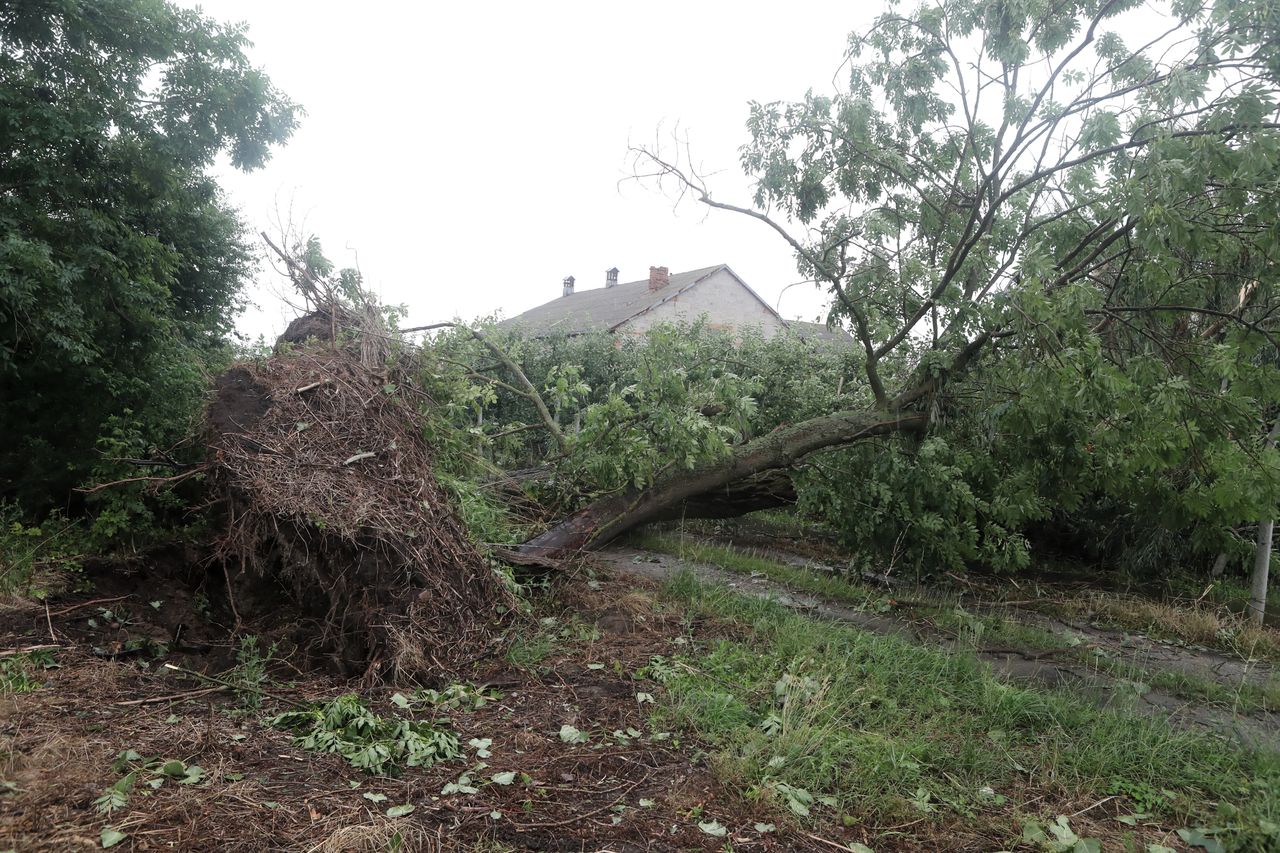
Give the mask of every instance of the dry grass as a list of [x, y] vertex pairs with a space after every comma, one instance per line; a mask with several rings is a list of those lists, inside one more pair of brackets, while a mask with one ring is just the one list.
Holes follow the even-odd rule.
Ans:
[[1111, 625], [1128, 630], [1139, 631], [1154, 637], [1224, 649], [1244, 659], [1280, 661], [1280, 632], [1273, 628], [1257, 626], [1223, 607], [1202, 602], [1187, 604], [1172, 604], [1126, 594], [1094, 592], [1064, 600], [1060, 608], [1069, 615], [1095, 623]]
[[384, 853], [389, 850], [421, 851], [421, 853], [445, 853], [459, 848], [447, 843], [439, 827], [432, 830], [387, 818], [380, 818], [367, 823], [352, 824], [341, 827], [313, 849], [319, 853], [348, 853], [352, 851], [369, 851], [373, 853]]

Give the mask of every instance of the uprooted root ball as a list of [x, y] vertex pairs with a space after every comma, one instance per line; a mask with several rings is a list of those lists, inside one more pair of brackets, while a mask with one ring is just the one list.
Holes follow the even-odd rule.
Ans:
[[[484, 653], [495, 641], [495, 624], [512, 603], [507, 587], [468, 538], [447, 496], [432, 474], [432, 454], [423, 439], [421, 418], [402, 388], [362, 366], [356, 356], [332, 344], [280, 353], [265, 361], [237, 364], [218, 377], [208, 415], [211, 484], [226, 521], [216, 549], [234, 588], [253, 579], [268, 580], [284, 591], [308, 637], [305, 646], [314, 658], [326, 658], [342, 672], [371, 679], [392, 676], [433, 680]], [[240, 618], [262, 617], [264, 613], [238, 613]]]

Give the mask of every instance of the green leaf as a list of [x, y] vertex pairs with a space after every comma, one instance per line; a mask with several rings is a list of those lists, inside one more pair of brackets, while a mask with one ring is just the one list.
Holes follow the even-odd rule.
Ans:
[[415, 806], [411, 804], [403, 804], [390, 807], [386, 811], [386, 815], [391, 818], [396, 818], [408, 815], [415, 811]]
[[1214, 831], [1201, 827], [1186, 829], [1180, 829], [1176, 832], [1183, 842], [1191, 846], [1201, 847], [1208, 853], [1225, 853], [1225, 849], [1221, 842], [1213, 837]]
[[717, 821], [698, 822], [698, 827], [702, 833], [715, 837], [724, 837], [727, 833], [727, 828]]
[[505, 786], [512, 784], [516, 776], [515, 771], [508, 771], [495, 774], [490, 778], [496, 785]]
[[120, 843], [128, 838], [127, 834], [108, 826], [103, 828], [100, 835], [101, 846], [105, 849], [113, 847]]
[[559, 732], [559, 737], [561, 741], [569, 744], [579, 744], [587, 742], [590, 738], [587, 734], [580, 731], [574, 726], [567, 724], [563, 724]]
[[388, 799], [386, 795], [376, 792], [364, 792], [362, 797], [374, 803], [379, 803], [384, 802]]

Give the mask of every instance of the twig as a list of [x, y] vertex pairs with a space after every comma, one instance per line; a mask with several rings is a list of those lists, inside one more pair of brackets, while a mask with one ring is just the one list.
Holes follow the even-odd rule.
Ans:
[[214, 687], [204, 688], [156, 697], [122, 701], [114, 704], [121, 706], [131, 706], [160, 703], [167, 701], [193, 698], [217, 692], [228, 688], [219, 685]]
[[300, 394], [305, 392], [327, 384], [332, 384], [332, 379], [328, 378], [325, 378], [303, 386], [296, 389], [295, 393]]
[[1111, 795], [1085, 808], [1068, 816], [1073, 818], [1090, 811], [1102, 805], [1111, 800], [1116, 799], [1117, 795]]
[[135, 482], [149, 482], [172, 483], [179, 482], [205, 470], [205, 466], [201, 465], [181, 474], [169, 477], [161, 477], [147, 476], [126, 478], [101, 484], [86, 488], [76, 488], [74, 491], [84, 494], [91, 494], [115, 486]]
[[198, 679], [218, 685], [222, 687], [238, 691], [254, 693], [271, 698], [298, 708], [308, 709], [311, 707], [305, 703], [272, 693], [257, 687], [236, 684], [211, 676], [181, 667], [171, 663], [164, 663], [164, 667]]
[[54, 644], [58, 642], [58, 637], [54, 629], [47, 599], [44, 602], [44, 607], [46, 616], [46, 620], [51, 640]]
[[5, 650], [0, 650], [0, 657], [6, 657], [27, 654], [33, 652], [57, 649], [65, 647], [60, 644], [36, 644], [23, 647]]
[[[235, 620], [232, 634], [237, 634], [242, 626], [242, 621], [238, 611], [234, 595], [232, 582], [229, 571], [224, 565], [224, 576], [228, 597], [228, 602]], [[241, 572], [243, 575], [244, 565], [244, 559], [242, 556], [241, 561]]]
[[61, 616], [81, 608], [99, 604], [117, 601], [132, 597], [130, 594], [113, 597], [95, 599], [79, 603], [53, 612], [52, 615], [57, 616]]
[[846, 845], [843, 845], [829, 840], [803, 830], [799, 830], [802, 834], [811, 839], [820, 843], [842, 851], [848, 852], [850, 848]]
[[642, 777], [633, 783], [620, 795], [603, 806], [588, 812], [560, 821], [523, 824], [512, 824], [517, 831], [525, 831], [536, 828], [551, 828], [573, 824], [608, 810], [622, 800], [633, 790], [649, 778], [650, 773], [645, 773]]

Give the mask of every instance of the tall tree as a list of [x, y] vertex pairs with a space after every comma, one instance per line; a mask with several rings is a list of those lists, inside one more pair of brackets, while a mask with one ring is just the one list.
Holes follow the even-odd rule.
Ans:
[[722, 202], [683, 156], [683, 150], [635, 149], [637, 172], [713, 208], [757, 219], [791, 245], [801, 269], [832, 291], [832, 321], [847, 324], [859, 342], [869, 405], [797, 422], [735, 448], [730, 459], [674, 471], [646, 488], [624, 490], [591, 504], [521, 548], [528, 559], [600, 544], [701, 494], [795, 462], [810, 453], [887, 434], [928, 433], [954, 404], [952, 391], [999, 351], [1018, 353], [1041, 385], [1016, 380], [997, 389], [1008, 402], [1040, 397], [1042, 421], [1055, 395], [1087, 395], [1097, 416], [1084, 437], [1090, 446], [1122, 431], [1138, 454], [1114, 453], [1112, 478], [1133, 478], [1204, 453], [1195, 431], [1210, 424], [1256, 466], [1248, 488], [1226, 497], [1245, 518], [1259, 518], [1277, 498], [1275, 454], [1260, 446], [1264, 410], [1280, 391], [1275, 366], [1263, 351], [1274, 347], [1278, 203], [1274, 174], [1280, 153], [1280, 119], [1274, 97], [1280, 74], [1280, 16], [1267, 0], [1173, 1], [1157, 11], [1134, 0], [993, 0], [932, 0], [906, 15], [893, 9], [850, 40], [848, 83], [839, 94], [787, 104], [753, 104], [741, 161], [758, 188], [752, 204]]
[[245, 26], [227, 26], [160, 0], [24, 0], [0, 6], [0, 435], [0, 499], [18, 498], [32, 508], [63, 500], [69, 487], [81, 480], [96, 460], [95, 443], [104, 436], [124, 444], [162, 443], [181, 434], [204, 386], [201, 361], [224, 344], [239, 306], [240, 287], [253, 268], [253, 257], [241, 224], [207, 170], [224, 153], [237, 168], [252, 170], [266, 163], [271, 148], [290, 138], [301, 113], [245, 56]]

